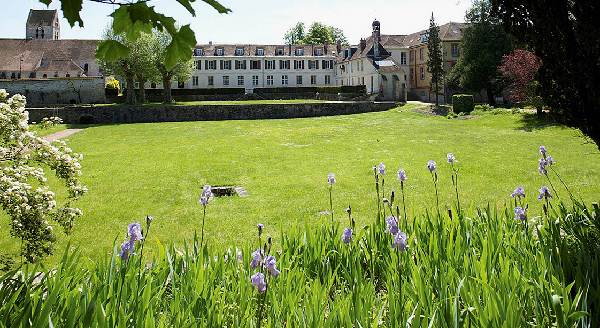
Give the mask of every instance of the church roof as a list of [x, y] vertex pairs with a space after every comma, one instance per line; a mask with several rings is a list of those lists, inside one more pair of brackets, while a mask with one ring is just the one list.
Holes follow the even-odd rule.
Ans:
[[31, 9], [27, 21], [27, 26], [52, 26], [54, 22], [58, 15], [57, 10], [37, 10]]

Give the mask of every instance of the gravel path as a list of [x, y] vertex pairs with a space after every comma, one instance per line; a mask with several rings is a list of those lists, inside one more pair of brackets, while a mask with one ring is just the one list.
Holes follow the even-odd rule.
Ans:
[[70, 136], [83, 130], [84, 129], [67, 129], [60, 131], [43, 137], [45, 139], [51, 142], [60, 139], [66, 138]]

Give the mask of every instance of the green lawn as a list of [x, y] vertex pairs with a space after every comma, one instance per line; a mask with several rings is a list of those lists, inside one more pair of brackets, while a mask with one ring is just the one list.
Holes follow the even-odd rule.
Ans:
[[[244, 198], [232, 197], [215, 199], [207, 209], [206, 234], [209, 242], [219, 247], [246, 242], [255, 235], [255, 225], [259, 222], [269, 226], [271, 231], [285, 231], [293, 225], [315, 226], [329, 217], [320, 213], [330, 207], [326, 175], [333, 171], [338, 179], [333, 191], [335, 218], [346, 224], [344, 209], [351, 203], [358, 225], [370, 223], [375, 206], [372, 166], [383, 161], [387, 166], [386, 191], [399, 188], [394, 174], [400, 166], [408, 172], [407, 205], [409, 212], [434, 208], [434, 189], [425, 163], [430, 159], [437, 161], [439, 169], [440, 206], [445, 206], [454, 200], [445, 153], [453, 152], [459, 162], [461, 201], [467, 207], [490, 204], [501, 206], [510, 200], [509, 194], [518, 184], [525, 187], [533, 216], [538, 214], [540, 207], [535, 197], [540, 186], [547, 183], [537, 172], [538, 146], [544, 144], [557, 162], [556, 168], [570, 187], [587, 201], [600, 201], [600, 154], [596, 146], [582, 137], [580, 131], [557, 125], [543, 125], [523, 114], [478, 115], [467, 119], [449, 119], [411, 111], [416, 105], [411, 105], [383, 112], [343, 116], [302, 119], [105, 125], [90, 127], [71, 137], [68, 143], [78, 152], [84, 153], [83, 179], [91, 191], [78, 203], [86, 215], [78, 221], [71, 237], [60, 236], [59, 250], [68, 241], [82, 248], [84, 254], [92, 257], [108, 253], [115, 239], [123, 240], [127, 222], [142, 221], [147, 214], [155, 216], [151, 238], [152, 244], [189, 239], [200, 226], [203, 213], [197, 199], [203, 184], [244, 186], [251, 196]], [[1, 248], [10, 251], [17, 250], [18, 242], [7, 237], [7, 216], [0, 217]], [[555, 183], [563, 198], [568, 198], [560, 185]]]

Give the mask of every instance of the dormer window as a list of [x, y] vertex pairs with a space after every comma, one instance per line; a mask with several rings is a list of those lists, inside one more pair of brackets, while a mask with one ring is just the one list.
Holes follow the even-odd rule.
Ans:
[[236, 48], [235, 53], [236, 56], [243, 56], [244, 54], [244, 49], [242, 48]]
[[195, 49], [194, 50], [194, 55], [197, 56], [202, 56], [203, 54], [203, 49], [199, 48]]
[[223, 56], [224, 54], [224, 49], [222, 48], [217, 48], [216, 51], [216, 55], [219, 56]]
[[285, 55], [284, 54], [284, 49], [282, 48], [277, 48], [276, 51], [276, 55], [281, 56]]
[[322, 56], [323, 54], [323, 49], [319, 48], [315, 49], [315, 55], [318, 56]]
[[299, 48], [295, 49], [295, 55], [298, 56], [303, 56], [304, 54], [304, 49], [302, 48]]
[[264, 49], [262, 48], [257, 48], [256, 53], [257, 56], [264, 56]]
[[422, 34], [420, 37], [420, 42], [423, 43], [427, 43], [428, 41], [428, 35], [426, 34]]

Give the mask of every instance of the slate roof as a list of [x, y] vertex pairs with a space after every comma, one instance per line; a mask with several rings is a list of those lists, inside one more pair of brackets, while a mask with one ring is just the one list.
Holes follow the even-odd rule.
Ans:
[[264, 49], [264, 56], [277, 56], [277, 49], [283, 49], [283, 56], [295, 56], [295, 49], [303, 49], [304, 53], [304, 56], [314, 56], [316, 49], [321, 49], [323, 55], [331, 55], [333, 50], [335, 52], [335, 45], [260, 45], [238, 44], [200, 44], [195, 47], [195, 49], [203, 49], [203, 56], [211, 56], [216, 55], [217, 49], [221, 48], [225, 51], [223, 56], [236, 56], [235, 51], [238, 49], [244, 49], [244, 56], [253, 56], [257, 55], [257, 49]]
[[28, 16], [27, 23], [28, 26], [52, 26], [57, 15], [58, 15], [57, 10], [37, 10], [31, 9]]
[[0, 71], [19, 71], [20, 64], [23, 71], [49, 70], [66, 71], [71, 71], [81, 69], [77, 63], [95, 63], [95, 53], [98, 41], [96, 40], [39, 40], [9, 39], [0, 39]]

